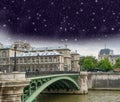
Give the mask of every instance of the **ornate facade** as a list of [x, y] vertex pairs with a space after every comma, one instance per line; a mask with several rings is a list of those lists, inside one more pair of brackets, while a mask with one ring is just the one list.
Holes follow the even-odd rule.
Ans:
[[15, 44], [17, 46], [16, 57], [17, 66], [16, 66], [19, 71], [68, 71], [72, 70], [77, 71], [79, 70], [79, 66], [78, 63], [80, 55], [76, 52], [75, 53], [71, 53], [71, 51], [67, 46], [57, 47], [52, 47], [34, 48], [29, 45], [31, 44], [26, 43], [19, 41], [21, 42], [16, 42], [10, 46], [4, 46], [4, 45], [0, 47], [0, 70], [3, 71], [11, 72], [13, 70], [14, 64], [14, 48]]

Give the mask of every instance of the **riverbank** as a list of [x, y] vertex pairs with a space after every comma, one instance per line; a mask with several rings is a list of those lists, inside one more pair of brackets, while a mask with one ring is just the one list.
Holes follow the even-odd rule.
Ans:
[[88, 89], [91, 90], [109, 90], [114, 91], [112, 90], [119, 91], [120, 91], [120, 73], [112, 72], [88, 72]]

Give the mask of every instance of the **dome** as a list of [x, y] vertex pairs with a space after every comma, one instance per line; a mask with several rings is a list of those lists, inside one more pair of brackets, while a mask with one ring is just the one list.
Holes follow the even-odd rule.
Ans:
[[101, 49], [99, 54], [102, 55], [113, 55], [113, 50], [109, 49]]

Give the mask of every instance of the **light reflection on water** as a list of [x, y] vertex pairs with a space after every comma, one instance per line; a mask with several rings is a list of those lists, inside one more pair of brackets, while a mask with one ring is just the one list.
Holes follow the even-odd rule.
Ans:
[[38, 102], [120, 102], [120, 91], [89, 91], [89, 94], [87, 95], [65, 95], [51, 94], [45, 94], [39, 95]]

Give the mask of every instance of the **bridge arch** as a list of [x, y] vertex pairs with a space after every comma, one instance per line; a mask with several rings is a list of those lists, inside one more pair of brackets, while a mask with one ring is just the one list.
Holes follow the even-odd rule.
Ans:
[[45, 83], [36, 90], [35, 91], [29, 98], [28, 96], [28, 100], [27, 98], [26, 102], [32, 102], [40, 93], [50, 85], [58, 81], [63, 80], [67, 80], [71, 82], [75, 85], [78, 90], [80, 89], [80, 87], [76, 81], [72, 78], [67, 76], [63, 76], [65, 77], [57, 77], [50, 80]]

